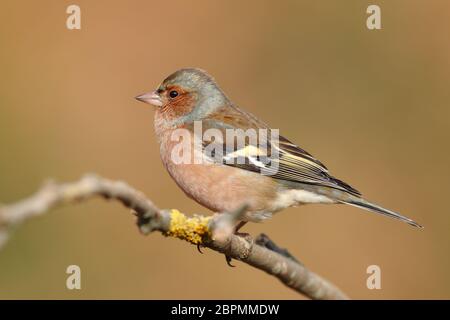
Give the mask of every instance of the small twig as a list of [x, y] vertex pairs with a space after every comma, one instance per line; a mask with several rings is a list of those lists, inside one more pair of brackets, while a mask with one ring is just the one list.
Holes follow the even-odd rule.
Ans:
[[265, 234], [263, 233], [262, 233], [256, 237], [255, 242], [257, 244], [270, 250], [278, 253], [286, 257], [291, 259], [296, 262], [302, 265], [303, 265], [300, 261], [295, 258], [287, 249], [279, 247], [278, 245]]
[[232, 213], [225, 214], [218, 214], [212, 217], [196, 216], [189, 218], [176, 210], [160, 210], [143, 194], [122, 181], [113, 181], [93, 175], [87, 175], [77, 182], [57, 184], [52, 182], [46, 184], [32, 196], [17, 203], [0, 207], [0, 247], [6, 243], [11, 229], [29, 218], [40, 215], [59, 205], [81, 200], [85, 200], [94, 196], [118, 200], [125, 206], [133, 210], [137, 216], [137, 223], [141, 232], [145, 234], [155, 231], [160, 231], [165, 235], [182, 239], [194, 244], [200, 244], [211, 249], [222, 253], [231, 258], [239, 260], [276, 277], [287, 286], [312, 299], [347, 299], [347, 296], [332, 284], [307, 269], [285, 250], [278, 247], [267, 237], [258, 237], [255, 242], [249, 237], [243, 237], [233, 234], [234, 224], [246, 210], [245, 205]]

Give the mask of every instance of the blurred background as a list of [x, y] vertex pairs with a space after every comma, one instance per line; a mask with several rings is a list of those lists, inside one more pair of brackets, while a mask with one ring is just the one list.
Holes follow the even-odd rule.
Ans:
[[[338, 285], [353, 298], [382, 299], [450, 298], [450, 216], [446, 201], [449, 191], [450, 57], [450, 3], [443, 1], [205, 1], [20, 1], [4, 0], [0, 12], [0, 146], [0, 201], [7, 204], [31, 194], [48, 178], [70, 182], [91, 171], [112, 179], [122, 179], [146, 193], [160, 208], [176, 208], [187, 213], [209, 213], [182, 193], [164, 170], [153, 131], [153, 107], [136, 102], [132, 97], [154, 89], [165, 76], [182, 67], [200, 67], [212, 74], [233, 101], [261, 118], [324, 162], [332, 173], [363, 192], [368, 199], [407, 215], [425, 226], [424, 230], [347, 206], [312, 205], [283, 211], [268, 223], [247, 225], [244, 231], [254, 234], [264, 232], [300, 259], [306, 266]], [[19, 227], [0, 253], [0, 298], [139, 299], [296, 299], [301, 297], [268, 275], [236, 261], [237, 268], [227, 267], [224, 257], [207, 249], [202, 256], [193, 245], [155, 233], [147, 237], [138, 233], [133, 216], [120, 205], [99, 199], [54, 210]], [[366, 7], [372, 3], [381, 6], [382, 30], [369, 31], [366, 27]], [[81, 266], [82, 290], [66, 290], [66, 267], [72, 264]], [[382, 268], [381, 290], [366, 289], [366, 268], [374, 263]], [[73, 3], [81, 7], [81, 30], [66, 29], [66, 8]]]

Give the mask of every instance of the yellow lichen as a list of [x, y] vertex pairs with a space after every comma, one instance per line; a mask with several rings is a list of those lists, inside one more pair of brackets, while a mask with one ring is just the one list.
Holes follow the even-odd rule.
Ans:
[[211, 235], [208, 227], [211, 217], [198, 216], [194, 216], [190, 218], [173, 208], [170, 212], [171, 217], [169, 230], [165, 234], [166, 236], [170, 236], [185, 240], [191, 243], [196, 244], [202, 244], [204, 238], [212, 236]]

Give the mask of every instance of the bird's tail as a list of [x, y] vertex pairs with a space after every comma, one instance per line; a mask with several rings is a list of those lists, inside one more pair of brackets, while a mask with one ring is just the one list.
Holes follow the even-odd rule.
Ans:
[[377, 205], [369, 202], [365, 199], [353, 196], [349, 199], [343, 200], [338, 200], [339, 202], [354, 206], [363, 209], [373, 212], [381, 214], [392, 218], [400, 220], [409, 224], [415, 227], [422, 228], [424, 227], [411, 219], [408, 218], [397, 213], [384, 208]]

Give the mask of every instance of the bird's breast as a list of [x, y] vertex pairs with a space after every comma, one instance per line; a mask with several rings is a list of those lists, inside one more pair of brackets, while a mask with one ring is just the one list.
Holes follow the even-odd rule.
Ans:
[[249, 204], [249, 212], [264, 212], [271, 211], [274, 199], [277, 198], [278, 184], [275, 180], [267, 176], [233, 167], [208, 161], [202, 158], [202, 153], [197, 153], [191, 150], [190, 155], [185, 157], [185, 162], [180, 163], [178, 158], [180, 150], [179, 141], [173, 141], [171, 132], [165, 132], [160, 137], [160, 147], [161, 159], [170, 175], [181, 189], [190, 197], [209, 209], [218, 212], [229, 212], [234, 210], [244, 203]]

